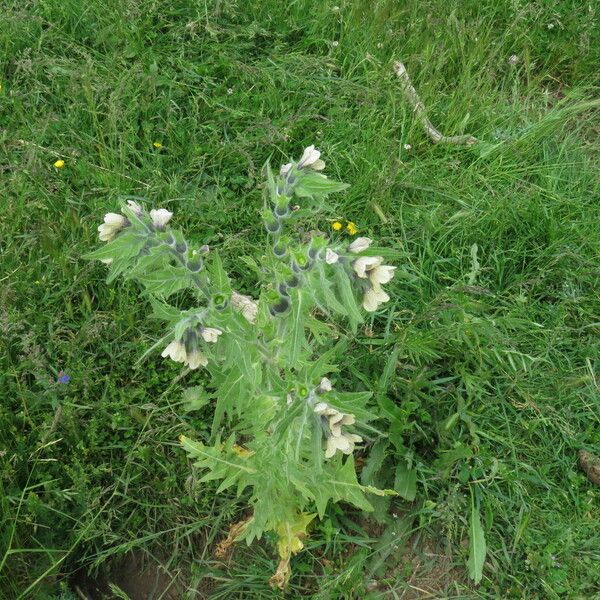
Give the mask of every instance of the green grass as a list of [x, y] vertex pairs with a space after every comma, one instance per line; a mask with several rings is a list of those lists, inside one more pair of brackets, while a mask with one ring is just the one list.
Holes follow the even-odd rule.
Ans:
[[[350, 183], [330, 217], [347, 219], [405, 256], [392, 286], [390, 310], [373, 320], [349, 353], [343, 381], [349, 390], [375, 386], [393, 347], [400, 352], [386, 391], [401, 409], [406, 453], [418, 466], [418, 498], [395, 508], [402, 517], [380, 529], [336, 506], [313, 533], [306, 552], [295, 559], [289, 597], [351, 598], [403, 596], [409, 584], [426, 590], [439, 574], [435, 562], [414, 572], [399, 560], [431, 545], [454, 566], [437, 582], [433, 598], [599, 598], [600, 494], [577, 468], [578, 449], [600, 453], [598, 370], [600, 366], [598, 110], [600, 31], [596, 5], [586, 2], [361, 0], [333, 2], [217, 1], [7, 1], [0, 25], [0, 598], [68, 598], [67, 578], [75, 569], [103, 566], [133, 548], [151, 552], [215, 598], [276, 598], [265, 582], [277, 564], [268, 544], [239, 550], [229, 565], [215, 562], [211, 546], [243, 512], [243, 503], [213, 494], [215, 488], [196, 485], [176, 438], [182, 433], [203, 434], [208, 415], [182, 411], [180, 389], [198, 376], [180, 382], [178, 369], [154, 357], [137, 367], [135, 362], [160, 333], [133, 284], [104, 285], [104, 269], [80, 258], [97, 245], [96, 224], [126, 194], [175, 210], [177, 222], [197, 240], [219, 248], [242, 289], [252, 290], [253, 280], [238, 257], [255, 254], [263, 235], [259, 222], [261, 166], [269, 156], [277, 164], [312, 142], [322, 149], [331, 175]], [[413, 118], [390, 68], [396, 58], [405, 62], [435, 124], [447, 134], [471, 133], [482, 141], [471, 148], [432, 145]], [[488, 551], [483, 582], [475, 588], [465, 576], [471, 488], [480, 504]], [[68, 385], [52, 383], [61, 368], [73, 377]], [[66, 161], [62, 171], [51, 166], [58, 157]]]

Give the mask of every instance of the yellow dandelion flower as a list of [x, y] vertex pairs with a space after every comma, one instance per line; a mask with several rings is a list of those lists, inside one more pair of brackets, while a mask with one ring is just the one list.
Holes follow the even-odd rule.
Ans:
[[162, 147], [162, 143], [157, 141], [153, 143], [154, 148], [156, 148], [158, 149]]
[[62, 169], [65, 165], [65, 161], [61, 159], [59, 159], [53, 163], [53, 166], [59, 169]]
[[354, 235], [358, 233], [358, 229], [355, 223], [351, 222], [348, 222], [346, 228], [348, 232], [350, 235]]
[[342, 229], [342, 223], [341, 223], [337, 221], [332, 224], [332, 226], [333, 230], [338, 231]]

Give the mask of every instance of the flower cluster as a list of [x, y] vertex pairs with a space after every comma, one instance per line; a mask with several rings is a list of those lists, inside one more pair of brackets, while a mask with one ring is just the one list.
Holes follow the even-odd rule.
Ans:
[[[105, 242], [111, 242], [117, 235], [120, 231], [130, 225], [129, 220], [124, 216], [117, 213], [107, 213], [104, 217], [104, 222], [98, 227], [99, 239]], [[152, 224], [157, 230], [163, 230], [171, 218], [174, 213], [162, 208], [155, 210], [151, 210], [150, 213]], [[143, 215], [143, 208], [136, 202], [130, 199], [127, 204], [129, 210], [139, 217]]]
[[199, 326], [200, 327], [187, 329], [181, 340], [173, 340], [163, 351], [161, 356], [165, 358], [169, 357], [176, 362], [180, 362], [192, 369], [196, 369], [200, 367], [208, 365], [208, 360], [204, 354], [200, 351], [198, 346], [199, 336], [207, 343], [216, 343], [222, 331], [216, 328]]
[[[396, 267], [383, 264], [383, 257], [379, 256], [360, 256], [353, 263], [353, 268], [359, 278], [368, 280], [368, 287], [365, 292], [363, 299], [363, 306], [366, 311], [371, 312], [376, 311], [380, 304], [389, 301], [390, 297], [382, 288], [382, 284], [388, 283], [393, 278]], [[372, 242], [369, 238], [362, 237], [356, 239], [348, 248], [349, 251], [356, 254], [367, 250]]]
[[338, 449], [344, 454], [352, 454], [355, 444], [363, 441], [360, 436], [342, 431], [342, 425], [351, 425], [355, 423], [355, 417], [351, 414], [346, 414], [341, 412], [324, 402], [320, 402], [314, 406], [314, 413], [322, 418], [323, 424], [329, 429], [326, 445], [325, 458], [332, 458]]

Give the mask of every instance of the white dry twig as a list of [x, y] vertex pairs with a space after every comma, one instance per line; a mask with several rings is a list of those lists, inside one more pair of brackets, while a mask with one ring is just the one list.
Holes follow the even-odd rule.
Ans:
[[394, 70], [400, 81], [402, 89], [407, 100], [411, 105], [415, 114], [420, 120], [428, 136], [434, 144], [440, 143], [444, 143], [460, 145], [474, 145], [478, 140], [474, 137], [470, 135], [446, 136], [433, 126], [426, 115], [426, 109], [414, 87], [407, 72], [406, 68], [402, 62], [396, 61], [394, 64]]

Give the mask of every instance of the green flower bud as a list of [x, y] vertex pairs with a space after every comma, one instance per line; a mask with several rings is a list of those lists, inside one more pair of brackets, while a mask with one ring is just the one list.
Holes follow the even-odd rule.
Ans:
[[289, 309], [290, 303], [289, 299], [285, 297], [281, 297], [278, 303], [271, 306], [269, 310], [272, 316], [280, 315], [284, 313]]
[[276, 244], [273, 248], [273, 252], [276, 256], [280, 258], [285, 256], [287, 252], [287, 251], [286, 247], [280, 244]]
[[294, 275], [290, 278], [286, 282], [287, 287], [291, 288], [295, 288], [299, 286], [301, 284], [301, 280], [298, 276]]
[[203, 266], [202, 261], [196, 260], [197, 261], [192, 261], [187, 264], [189, 270], [195, 273], [201, 271], [201, 270]]
[[274, 219], [272, 220], [265, 221], [265, 226], [266, 230], [270, 233], [275, 234], [280, 232], [282, 227], [280, 221]]
[[274, 211], [274, 212], [277, 217], [285, 217], [289, 215], [290, 213], [289, 203], [288, 205], [286, 201], [286, 206], [277, 206]]
[[221, 310], [222, 310], [227, 307], [228, 303], [228, 299], [226, 295], [222, 294], [216, 294], [213, 298], [213, 303], [216, 309]]

